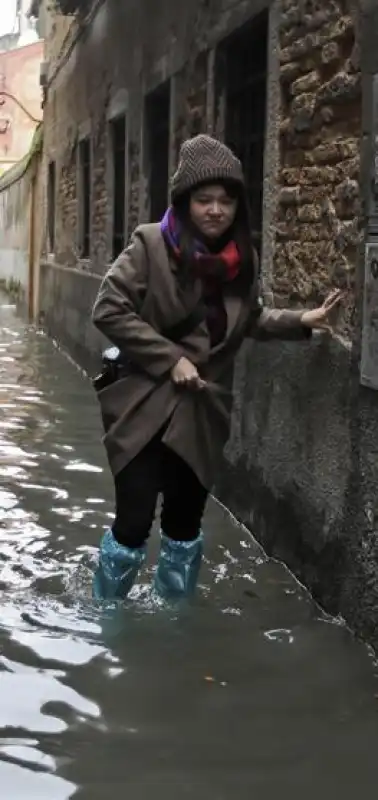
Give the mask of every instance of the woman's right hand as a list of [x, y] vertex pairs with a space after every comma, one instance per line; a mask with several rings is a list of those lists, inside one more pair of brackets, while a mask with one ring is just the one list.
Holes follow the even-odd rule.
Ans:
[[205, 386], [205, 382], [200, 377], [197, 368], [192, 364], [190, 360], [185, 357], [181, 357], [177, 363], [173, 368], [171, 372], [171, 378], [174, 384], [178, 386], [187, 386], [188, 388], [201, 389]]

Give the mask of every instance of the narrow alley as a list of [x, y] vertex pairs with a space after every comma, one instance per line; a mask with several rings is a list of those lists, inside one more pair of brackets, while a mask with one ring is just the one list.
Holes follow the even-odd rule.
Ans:
[[176, 612], [152, 604], [148, 569], [122, 612], [101, 612], [91, 602], [91, 579], [100, 533], [112, 515], [112, 490], [101, 446], [98, 410], [90, 382], [44, 335], [24, 323], [3, 295], [0, 310], [0, 392], [1, 400], [0, 467], [1, 471], [0, 576], [1, 591], [0, 770], [2, 797], [15, 799], [62, 800], [73, 797], [95, 800], [110, 796], [132, 796], [134, 800], [145, 800], [151, 790], [156, 798], [203, 800], [298, 798], [369, 797], [377, 782], [378, 710], [377, 663], [364, 645], [357, 643], [343, 626], [325, 617], [282, 565], [268, 561], [246, 531], [244, 535], [221, 508], [213, 502], [207, 517], [207, 556], [195, 605]]

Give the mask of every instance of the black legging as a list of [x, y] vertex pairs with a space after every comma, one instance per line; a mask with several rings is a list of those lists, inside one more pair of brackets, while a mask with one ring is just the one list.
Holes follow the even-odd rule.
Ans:
[[162, 531], [169, 537], [177, 541], [192, 541], [199, 535], [208, 493], [191, 468], [177, 455], [162, 443], [160, 433], [115, 477], [116, 503], [116, 518], [112, 530], [115, 538], [120, 544], [130, 547], [141, 547], [148, 539], [155, 515], [158, 496], [161, 491], [163, 498], [161, 521]]

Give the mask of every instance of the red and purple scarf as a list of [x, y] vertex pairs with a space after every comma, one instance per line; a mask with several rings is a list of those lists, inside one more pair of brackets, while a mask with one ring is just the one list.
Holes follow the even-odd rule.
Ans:
[[[240, 257], [236, 244], [233, 240], [229, 241], [223, 249], [218, 253], [211, 253], [202, 242], [195, 239], [193, 257], [194, 263], [197, 267], [197, 273], [200, 278], [213, 277], [220, 277], [224, 280], [231, 281], [239, 275]], [[165, 240], [175, 256], [179, 261], [180, 257], [180, 224], [175, 216], [173, 208], [169, 208], [165, 214], [161, 222], [161, 229]]]
[[[225, 338], [227, 327], [227, 315], [223, 298], [223, 284], [232, 281], [238, 276], [240, 268], [240, 255], [236, 243], [231, 239], [219, 253], [211, 253], [201, 241], [194, 240], [193, 262], [196, 275], [202, 280], [203, 290], [203, 297], [206, 307], [206, 319], [212, 346], [219, 344]], [[169, 207], [161, 222], [161, 231], [168, 247], [178, 262], [180, 259], [180, 226], [173, 209]]]

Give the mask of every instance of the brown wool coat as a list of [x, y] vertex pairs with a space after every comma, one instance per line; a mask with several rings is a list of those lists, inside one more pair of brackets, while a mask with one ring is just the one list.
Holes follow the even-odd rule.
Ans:
[[[177, 346], [159, 333], [186, 318], [201, 297], [201, 281], [184, 293], [177, 283], [177, 263], [170, 259], [158, 223], [137, 227], [130, 244], [105, 275], [93, 311], [93, 321], [99, 329], [138, 369], [99, 392], [99, 401], [106, 431], [104, 441], [111, 469], [114, 475], [127, 465], [160, 429], [166, 423], [163, 441], [188, 463], [206, 488], [211, 489], [224, 446], [229, 436], [234, 360], [243, 339], [249, 335], [259, 339], [275, 338], [300, 340], [308, 337], [311, 332], [300, 324], [301, 311], [263, 309], [259, 303], [256, 285], [243, 300], [233, 293], [232, 284], [225, 285], [224, 298], [228, 320], [226, 340], [211, 350], [206, 324], [202, 323]], [[213, 388], [198, 392], [176, 387], [170, 377], [171, 370], [183, 354], [197, 366], [201, 377], [220, 387], [219, 391]]]

